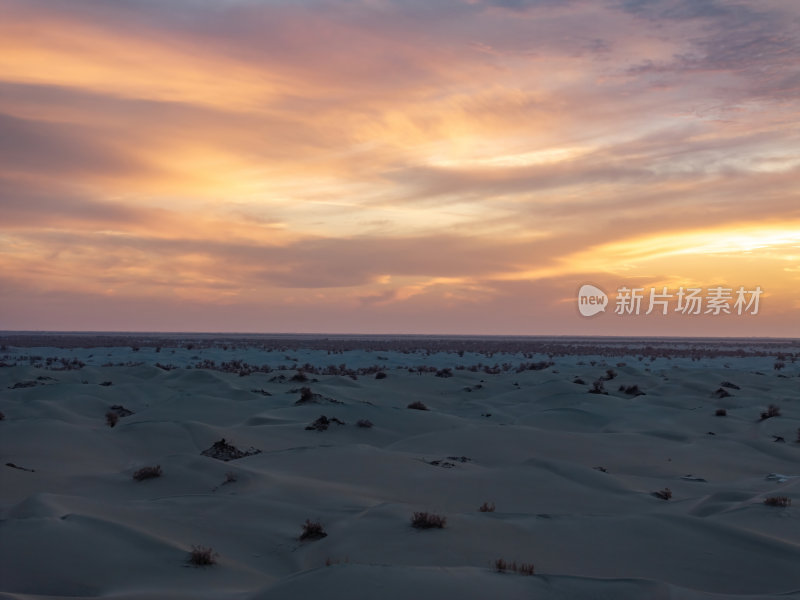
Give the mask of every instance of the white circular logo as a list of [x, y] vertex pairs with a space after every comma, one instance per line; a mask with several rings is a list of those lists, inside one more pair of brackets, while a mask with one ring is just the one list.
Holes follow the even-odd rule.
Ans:
[[581, 314], [587, 317], [592, 316], [600, 312], [604, 312], [608, 302], [608, 297], [602, 290], [595, 286], [590, 284], [585, 284], [581, 286], [578, 295], [578, 308]]

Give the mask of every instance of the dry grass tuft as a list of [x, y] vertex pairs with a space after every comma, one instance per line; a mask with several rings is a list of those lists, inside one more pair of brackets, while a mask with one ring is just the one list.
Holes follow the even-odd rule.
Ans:
[[411, 524], [413, 528], [423, 529], [444, 528], [446, 523], [446, 518], [437, 514], [425, 512], [415, 512], [411, 519]]
[[764, 500], [764, 504], [770, 506], [783, 507], [787, 507], [791, 505], [791, 498], [784, 496], [777, 496], [773, 497], [768, 497]]
[[494, 567], [497, 572], [502, 573], [509, 571], [523, 575], [531, 576], [535, 574], [534, 563], [523, 563], [517, 564], [516, 562], [508, 563], [503, 559], [499, 558], [494, 563]]
[[776, 405], [770, 404], [765, 412], [762, 412], [760, 416], [760, 420], [764, 420], [775, 417], [780, 416], [781, 412], [780, 413], [780, 408]]
[[480, 513], [481, 512], [494, 512], [495, 510], [495, 505], [492, 501], [492, 503], [484, 502], [479, 508]]
[[216, 557], [220, 556], [209, 547], [208, 548], [201, 546], [193, 546], [188, 559], [188, 562], [196, 566], [208, 566], [216, 563]]
[[417, 410], [421, 410], [425, 411], [429, 410], [428, 408], [423, 402], [419, 401], [415, 401], [407, 405], [407, 408]]
[[653, 493], [654, 496], [664, 500], [668, 500], [671, 499], [673, 494], [669, 488], [664, 488], [664, 489]]
[[328, 535], [324, 530], [320, 522], [319, 521], [313, 522], [307, 519], [303, 526], [303, 530], [299, 538], [301, 541], [306, 540], [315, 540], [324, 538]]
[[144, 467], [134, 472], [132, 476], [134, 480], [139, 481], [160, 477], [163, 473], [160, 465]]

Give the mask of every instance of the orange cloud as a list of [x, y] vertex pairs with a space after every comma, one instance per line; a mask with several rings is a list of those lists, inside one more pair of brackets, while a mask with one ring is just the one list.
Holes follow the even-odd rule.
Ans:
[[[0, 262], [12, 311], [0, 315], [0, 327], [19, 328], [35, 323], [30, 306], [68, 308], [90, 295], [110, 306], [157, 306], [180, 301], [205, 308], [193, 327], [236, 322], [226, 311], [268, 305], [295, 323], [313, 322], [323, 329], [358, 323], [362, 312], [398, 331], [418, 327], [420, 317], [468, 330], [483, 313], [486, 331], [508, 332], [535, 307], [540, 313], [528, 326], [568, 330], [581, 326], [566, 308], [577, 284], [586, 278], [614, 286], [620, 277], [652, 284], [757, 282], [769, 290], [772, 315], [793, 315], [800, 222], [800, 170], [796, 65], [800, 57], [790, 25], [800, 14], [794, 4], [734, 7], [724, 0], [700, 6], [682, 0], [614, 3], [513, 2], [369, 3], [203, 3], [180, 6], [119, 2], [0, 0]], [[150, 328], [175, 328], [153, 317]]]

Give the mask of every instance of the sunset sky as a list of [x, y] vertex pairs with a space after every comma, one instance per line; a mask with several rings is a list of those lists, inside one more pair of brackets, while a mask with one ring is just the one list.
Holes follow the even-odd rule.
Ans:
[[[796, 0], [158, 0], [0, 0], [0, 330], [62, 330], [621, 335], [800, 336], [800, 3]], [[621, 287], [763, 288], [757, 315], [615, 315], [613, 294]], [[606, 312], [587, 319], [577, 312], [577, 290], [590, 282], [613, 296]]]

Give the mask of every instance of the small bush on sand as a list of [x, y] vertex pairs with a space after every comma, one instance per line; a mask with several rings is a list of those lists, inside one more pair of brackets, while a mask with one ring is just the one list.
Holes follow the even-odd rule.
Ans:
[[507, 570], [518, 574], [531, 576], [535, 574], [534, 563], [523, 563], [517, 564], [516, 562], [508, 563], [503, 559], [499, 558], [494, 563], [495, 570], [500, 573], [505, 573]]
[[290, 381], [297, 382], [307, 382], [309, 379], [302, 370], [298, 370], [295, 375], [293, 375], [290, 379]]
[[140, 469], [133, 473], [133, 479], [137, 481], [141, 481], [154, 478], [160, 477], [162, 474], [162, 470], [159, 464], [155, 466], [144, 467]]
[[420, 529], [444, 528], [446, 523], [446, 518], [437, 514], [425, 512], [415, 512], [411, 519], [411, 523], [412, 527]]
[[480, 513], [481, 512], [494, 512], [495, 510], [495, 504], [493, 503], [484, 502], [479, 508]]
[[669, 488], [664, 488], [664, 489], [653, 493], [654, 496], [664, 500], [668, 500], [671, 499], [673, 494]]
[[323, 527], [319, 521], [313, 522], [307, 518], [303, 526], [303, 531], [299, 537], [300, 541], [321, 539], [329, 535], [324, 531]]
[[212, 548], [208, 547], [208, 548], [201, 546], [193, 546], [188, 559], [189, 563], [196, 566], [208, 566], [216, 563], [216, 557], [219, 557], [218, 553], [214, 552]]
[[322, 415], [313, 422], [305, 427], [306, 430], [326, 431], [330, 425], [334, 423], [340, 425], [345, 425], [345, 422], [335, 417], [329, 418], [324, 415]]
[[316, 399], [314, 394], [310, 387], [304, 386], [300, 388], [300, 397], [295, 404], [298, 405], [316, 402]]
[[310, 430], [323, 431], [327, 430], [329, 426], [331, 421], [324, 415], [322, 415], [310, 424], [305, 427], [306, 430]]
[[764, 504], [770, 506], [783, 507], [787, 507], [791, 505], [791, 498], [784, 496], [777, 496], [773, 497], [768, 497], [764, 500]]
[[599, 379], [609, 381], [613, 379], [617, 376], [617, 372], [612, 369], [607, 369], [605, 375]]
[[388, 376], [387, 375], [386, 373], [381, 371], [382, 372], [377, 372], [375, 375], [375, 379], [384, 379]]
[[619, 391], [623, 392], [629, 395], [636, 396], [645, 395], [645, 392], [641, 391], [637, 384], [627, 386], [623, 385], [619, 385]]
[[105, 415], [106, 421], [109, 427], [114, 427], [120, 419], [131, 415], [135, 413], [121, 405], [112, 405]]
[[213, 444], [207, 449], [201, 452], [202, 455], [221, 460], [225, 462], [249, 456], [260, 453], [262, 450], [251, 447], [247, 450], [243, 451], [228, 443], [224, 437]]
[[370, 420], [366, 419], [359, 419], [356, 424], [358, 427], [363, 428], [372, 428], [373, 424]]
[[5, 420], [5, 417], [4, 412], [3, 414], [1, 410], [0, 413], [0, 421]]
[[765, 420], [774, 417], [780, 416], [781, 412], [780, 413], [780, 408], [776, 405], [770, 404], [766, 411], [762, 412], [760, 416], [760, 420]]
[[715, 410], [715, 416], [727, 416], [727, 412], [726, 409], [722, 408]]
[[407, 408], [417, 410], [422, 410], [426, 411], [429, 410], [427, 406], [423, 403], [420, 401], [415, 401], [407, 405]]
[[603, 380], [596, 380], [592, 383], [592, 387], [589, 391], [589, 393], [607, 395], [607, 391], [605, 389]]

